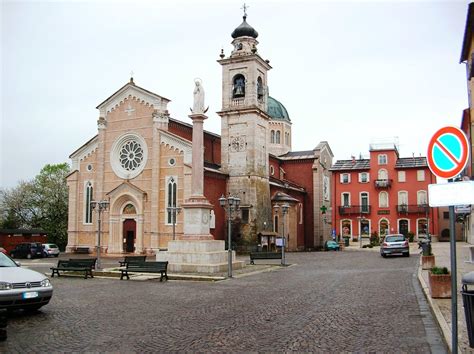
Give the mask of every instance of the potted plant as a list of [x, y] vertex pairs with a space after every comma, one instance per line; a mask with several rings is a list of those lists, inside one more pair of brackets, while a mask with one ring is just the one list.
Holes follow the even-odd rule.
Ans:
[[422, 254], [421, 258], [422, 268], [423, 270], [427, 270], [431, 269], [436, 266], [435, 265], [435, 256], [432, 254], [431, 249], [431, 245], [430, 243], [426, 243], [421, 245], [422, 247]]
[[415, 236], [413, 232], [408, 232], [407, 234], [409, 241], [410, 242], [414, 242], [414, 236]]
[[449, 271], [446, 267], [433, 267], [429, 273], [429, 282], [431, 297], [434, 298], [451, 298], [451, 275]]

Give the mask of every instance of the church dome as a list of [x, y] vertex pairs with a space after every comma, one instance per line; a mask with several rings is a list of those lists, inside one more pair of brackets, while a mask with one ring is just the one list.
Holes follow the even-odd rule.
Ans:
[[281, 102], [280, 102], [273, 98], [269, 96], [268, 99], [268, 103], [267, 114], [274, 120], [281, 120], [290, 122], [291, 121], [289, 117], [289, 115], [286, 109]]
[[233, 39], [240, 37], [249, 36], [247, 37], [257, 38], [258, 36], [258, 32], [251, 26], [246, 22], [246, 16], [243, 16], [243, 22], [233, 31], [231, 35]]

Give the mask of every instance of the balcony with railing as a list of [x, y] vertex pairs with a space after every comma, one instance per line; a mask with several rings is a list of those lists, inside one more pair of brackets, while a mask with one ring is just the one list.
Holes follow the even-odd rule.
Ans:
[[339, 209], [339, 215], [365, 215], [370, 214], [371, 210], [371, 206], [369, 205], [353, 205], [351, 206], [340, 206]]
[[375, 179], [374, 182], [375, 188], [381, 189], [390, 188], [392, 183], [392, 179]]
[[399, 204], [401, 205], [397, 205], [397, 209], [398, 213], [413, 214], [427, 214], [429, 211], [429, 205], [425, 204], [412, 205], [404, 204]]

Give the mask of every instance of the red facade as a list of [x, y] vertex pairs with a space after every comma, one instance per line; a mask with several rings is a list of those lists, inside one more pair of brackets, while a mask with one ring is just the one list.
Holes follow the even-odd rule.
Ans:
[[0, 247], [4, 248], [9, 252], [14, 249], [16, 245], [22, 243], [26, 242], [30, 242], [47, 243], [48, 242], [46, 233], [40, 230], [35, 230], [13, 229], [0, 229]]
[[428, 184], [436, 183], [436, 179], [429, 169], [425, 157], [399, 158], [397, 149], [393, 147], [384, 149], [374, 149], [370, 151], [370, 159], [339, 160], [332, 166], [333, 176], [333, 224], [337, 234], [354, 238], [367, 237], [376, 232], [380, 235], [391, 233], [412, 233], [416, 236], [423, 236], [427, 233], [438, 236], [438, 209], [428, 207]]

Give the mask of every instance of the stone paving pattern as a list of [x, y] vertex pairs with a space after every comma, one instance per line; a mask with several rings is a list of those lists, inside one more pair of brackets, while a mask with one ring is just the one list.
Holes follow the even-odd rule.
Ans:
[[426, 327], [426, 321], [433, 321], [415, 277], [419, 256], [382, 259], [376, 252], [344, 251], [343, 252], [289, 253], [287, 259], [292, 266], [218, 282], [169, 281], [123, 281], [111, 279], [52, 278], [55, 291], [52, 301], [35, 314], [16, 313], [10, 316], [8, 327], [8, 340], [0, 345], [0, 352], [16, 353], [37, 352], [158, 352], [181, 351], [217, 352], [240, 351], [300, 351], [412, 353], [446, 352], [439, 333], [435, 326]]

